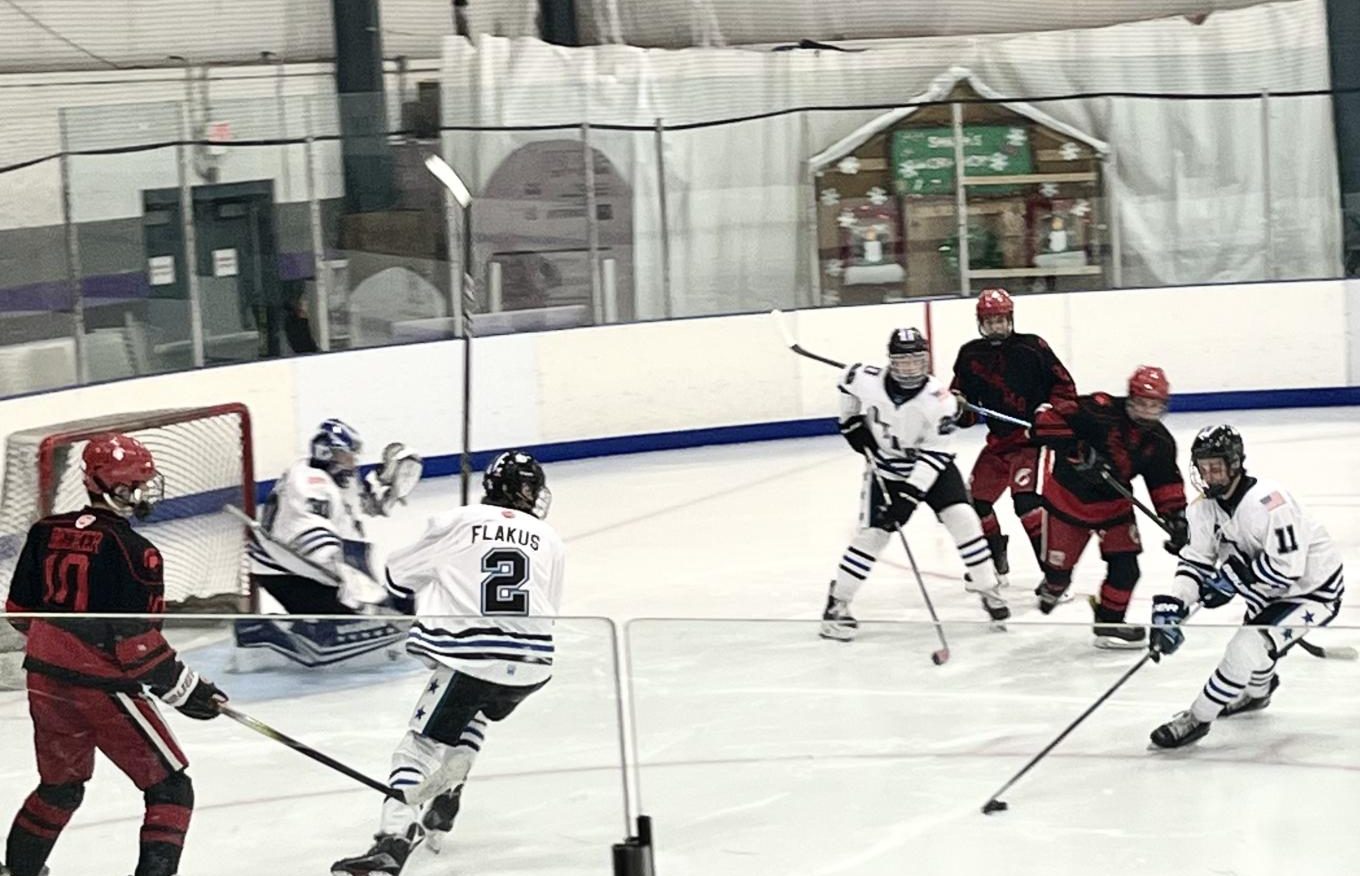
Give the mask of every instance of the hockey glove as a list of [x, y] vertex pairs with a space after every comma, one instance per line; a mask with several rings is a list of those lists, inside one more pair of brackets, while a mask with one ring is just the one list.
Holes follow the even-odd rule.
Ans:
[[1188, 611], [1184, 603], [1178, 598], [1168, 595], [1159, 595], [1154, 597], [1152, 616], [1152, 624], [1149, 637], [1149, 650], [1154, 661], [1159, 661], [1161, 655], [1174, 653], [1184, 641], [1184, 634], [1179, 624], [1188, 616]]
[[1168, 513], [1163, 518], [1169, 532], [1169, 537], [1163, 544], [1164, 549], [1174, 556], [1179, 556], [1180, 550], [1189, 544], [1189, 530], [1187, 518], [1182, 510]]
[[940, 419], [937, 430], [940, 435], [948, 435], [956, 431], [960, 426], [958, 419], [954, 416], [945, 416]]
[[188, 717], [199, 720], [209, 720], [220, 715], [218, 705], [228, 700], [228, 696], [210, 682], [203, 679], [191, 669], [184, 668], [175, 684], [170, 690], [157, 694], [163, 701]]
[[840, 432], [847, 442], [857, 453], [862, 455], [867, 453], [877, 446], [863, 415], [855, 415], [839, 423]]
[[372, 516], [385, 516], [398, 504], [403, 504], [418, 482], [423, 472], [423, 458], [399, 442], [391, 442], [384, 448], [382, 468], [367, 473], [364, 478], [363, 503], [364, 511]]
[[968, 407], [968, 403], [963, 394], [956, 390], [952, 392], [958, 403], [958, 413], [954, 420], [955, 428], [968, 428], [974, 425], [978, 422], [978, 417], [976, 413]]
[[1228, 603], [1236, 593], [1237, 589], [1232, 580], [1220, 573], [1213, 577], [1200, 583], [1199, 588], [1200, 601], [1207, 608], [1212, 609], [1220, 607]]

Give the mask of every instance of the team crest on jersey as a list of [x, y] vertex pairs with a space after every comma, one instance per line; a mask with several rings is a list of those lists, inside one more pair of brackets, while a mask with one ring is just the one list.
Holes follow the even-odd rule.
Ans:
[[147, 548], [144, 553], [143, 563], [145, 568], [153, 571], [159, 568], [161, 560], [159, 553], [156, 548]]
[[75, 525], [77, 529], [85, 529], [94, 523], [96, 519], [95, 515], [85, 514], [77, 518]]
[[1065, 559], [1066, 555], [1065, 551], [1055, 550], [1050, 550], [1048, 553], [1048, 559], [1050, 564], [1057, 566], [1061, 566], [1065, 564]]
[[1033, 476], [1033, 470], [1029, 468], [1019, 468], [1015, 475], [1015, 484], [1022, 487], [1026, 487], [1031, 484]]

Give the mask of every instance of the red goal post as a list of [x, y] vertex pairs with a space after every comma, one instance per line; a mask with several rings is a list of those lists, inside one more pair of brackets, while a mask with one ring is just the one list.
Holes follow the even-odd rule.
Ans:
[[164, 555], [167, 609], [231, 612], [250, 609], [252, 601], [244, 554], [246, 532], [241, 523], [222, 511], [223, 505], [234, 504], [253, 516], [255, 487], [250, 415], [244, 404], [231, 403], [214, 406], [126, 413], [31, 428], [12, 433], [6, 438], [3, 492], [0, 496], [0, 597], [8, 591], [11, 574], [29, 526], [44, 515], [79, 509], [86, 503], [81, 456], [87, 439], [110, 430], [133, 436], [147, 446], [165, 480], [165, 497], [147, 520], [133, 523]]

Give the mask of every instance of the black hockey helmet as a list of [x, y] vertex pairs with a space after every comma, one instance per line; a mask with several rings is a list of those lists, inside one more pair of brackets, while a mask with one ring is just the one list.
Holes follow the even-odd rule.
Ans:
[[926, 337], [915, 327], [895, 329], [890, 336], [888, 344], [889, 369], [893, 380], [901, 386], [914, 389], [924, 383], [929, 372], [929, 346]]
[[541, 519], [546, 517], [551, 500], [551, 494], [546, 485], [546, 476], [541, 466], [529, 453], [516, 450], [502, 452], [493, 460], [485, 471], [483, 481], [484, 503], [518, 510], [532, 514]]
[[[1240, 434], [1231, 426], [1226, 424], [1205, 427], [1197, 433], [1191, 445], [1192, 483], [1206, 496], [1212, 498], [1224, 495], [1228, 490], [1245, 471], [1244, 464], [1245, 460], [1244, 443]], [[1223, 459], [1228, 472], [1228, 483], [1221, 485], [1209, 485], [1204, 482], [1197, 464], [1204, 459]]]

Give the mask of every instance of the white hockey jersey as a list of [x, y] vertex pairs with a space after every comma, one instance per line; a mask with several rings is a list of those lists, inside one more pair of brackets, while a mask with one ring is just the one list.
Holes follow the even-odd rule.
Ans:
[[1339, 599], [1344, 588], [1341, 559], [1324, 527], [1311, 519], [1290, 493], [1273, 481], [1253, 478], [1235, 506], [1225, 507], [1223, 500], [1199, 498], [1186, 509], [1191, 542], [1180, 552], [1173, 593], [1187, 605], [1199, 600], [1200, 584], [1213, 578], [1230, 556], [1236, 555], [1249, 564], [1257, 582], [1238, 590], [1246, 602], [1249, 616], [1256, 615], [1273, 599], [1300, 598], [1329, 604]]
[[874, 465], [885, 480], [906, 481], [926, 493], [938, 476], [954, 459], [941, 433], [942, 424], [956, 420], [959, 414], [959, 401], [945, 384], [930, 375], [917, 392], [900, 404], [894, 401], [885, 382], [889, 378], [884, 368], [856, 363], [844, 373], [838, 385], [841, 396], [840, 422], [844, 422], [857, 415], [862, 415], [875, 441]]
[[425, 533], [416, 543], [392, 553], [387, 560], [387, 589], [399, 599], [414, 599], [417, 619], [408, 636], [407, 649], [410, 653], [482, 679], [505, 685], [532, 685], [549, 679], [554, 655], [551, 618], [558, 616], [562, 594], [566, 547], [550, 525], [528, 513], [492, 505], [470, 505], [432, 518]]
[[[365, 539], [359, 514], [360, 498], [353, 480], [343, 488], [326, 472], [310, 465], [306, 457], [293, 463], [280, 477], [259, 515], [262, 528], [276, 540], [284, 543], [311, 562], [338, 572], [342, 563], [368, 571], [369, 544]], [[253, 536], [247, 548], [251, 575], [300, 575], [334, 587], [335, 580], [276, 554], [271, 555]]]

